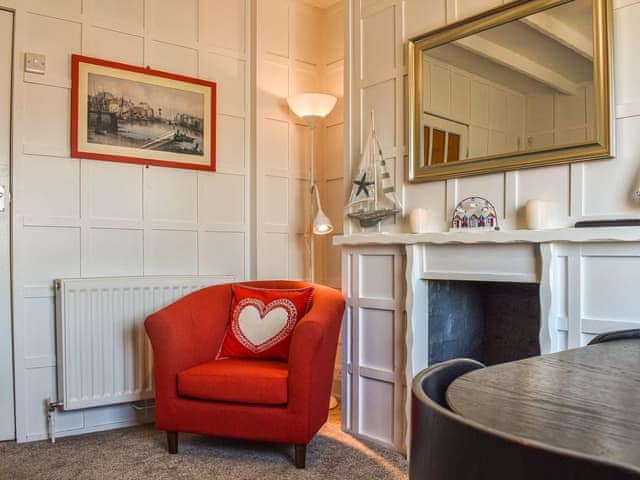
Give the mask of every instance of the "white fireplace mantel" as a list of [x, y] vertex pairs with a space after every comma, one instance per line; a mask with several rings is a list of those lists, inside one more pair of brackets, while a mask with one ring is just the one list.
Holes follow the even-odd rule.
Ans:
[[433, 244], [520, 243], [541, 243], [558, 242], [581, 243], [606, 242], [640, 242], [640, 227], [609, 227], [607, 228], [573, 228], [534, 230], [517, 230], [466, 232], [430, 232], [417, 234], [407, 233], [378, 233], [356, 234], [334, 237], [334, 244], [343, 246], [352, 245], [402, 245], [426, 243]]
[[478, 232], [434, 232], [419, 234], [389, 233], [356, 234], [334, 237], [334, 244], [343, 248], [343, 292], [347, 300], [347, 312], [343, 345], [343, 381], [344, 429], [405, 452], [407, 447], [412, 378], [422, 369], [428, 366], [429, 330], [428, 326], [429, 280], [453, 280], [536, 283], [540, 284], [540, 350], [543, 354], [584, 345], [594, 335], [604, 331], [640, 327], [640, 296], [635, 294], [640, 270], [640, 228], [635, 227]]

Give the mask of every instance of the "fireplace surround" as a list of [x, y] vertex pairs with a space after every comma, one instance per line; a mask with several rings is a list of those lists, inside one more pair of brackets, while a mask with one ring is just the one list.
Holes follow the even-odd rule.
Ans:
[[[535, 354], [544, 354], [584, 345], [596, 334], [609, 330], [639, 327], [640, 298], [634, 291], [640, 266], [640, 228], [624, 227], [532, 231], [524, 230], [495, 232], [402, 234], [356, 234], [334, 238], [334, 243], [342, 247], [342, 284], [347, 303], [343, 332], [342, 383], [343, 427], [346, 431], [402, 452], [407, 452], [411, 379], [422, 369], [448, 356], [477, 356], [489, 364]], [[454, 297], [465, 298], [469, 308], [480, 303], [473, 299], [485, 293], [500, 294], [501, 290], [529, 305], [527, 309], [519, 314], [518, 338], [509, 340], [514, 325], [506, 320], [487, 321], [497, 306], [511, 310], [504, 301], [482, 306], [483, 316], [470, 325], [463, 324], [468, 318], [447, 315], [431, 320], [429, 314], [438, 311], [438, 295], [446, 285], [455, 290]], [[453, 331], [468, 328], [504, 350], [498, 355], [487, 354], [482, 347], [453, 341], [435, 333], [447, 328]], [[517, 351], [508, 351], [514, 345]]]

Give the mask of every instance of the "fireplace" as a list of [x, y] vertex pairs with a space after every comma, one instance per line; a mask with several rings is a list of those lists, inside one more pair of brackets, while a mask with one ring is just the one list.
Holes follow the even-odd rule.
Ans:
[[428, 364], [432, 365], [438, 362], [461, 357], [471, 358], [488, 365], [512, 361], [540, 354], [539, 334], [540, 328], [540, 305], [539, 284], [529, 283], [429, 280], [428, 297]]

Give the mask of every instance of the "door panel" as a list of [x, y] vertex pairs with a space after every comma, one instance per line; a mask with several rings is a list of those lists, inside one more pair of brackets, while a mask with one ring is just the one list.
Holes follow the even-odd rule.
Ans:
[[0, 9], [0, 193], [2, 197], [0, 201], [0, 440], [10, 440], [15, 438], [13, 379], [12, 330], [11, 320], [10, 245], [10, 215], [9, 200], [10, 174], [11, 100], [11, 87], [13, 47], [12, 43], [13, 33], [13, 13]]

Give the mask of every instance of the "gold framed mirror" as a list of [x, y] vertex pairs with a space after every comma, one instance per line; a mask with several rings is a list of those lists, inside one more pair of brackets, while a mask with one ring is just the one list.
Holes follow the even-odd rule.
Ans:
[[611, 29], [612, 13], [610, 0], [519, 0], [482, 14], [412, 38], [408, 43], [409, 142], [408, 181], [414, 183], [593, 159], [611, 158], [613, 154], [613, 127], [611, 75]]

